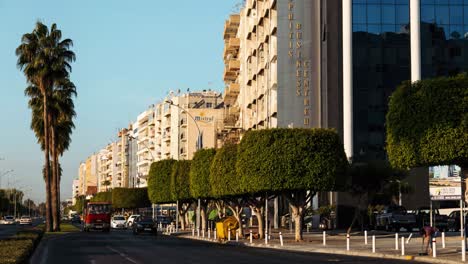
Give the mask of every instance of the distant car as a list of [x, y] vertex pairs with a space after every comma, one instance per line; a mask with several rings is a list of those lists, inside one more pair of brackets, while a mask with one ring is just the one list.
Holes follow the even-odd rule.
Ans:
[[32, 220], [30, 216], [22, 216], [19, 221], [20, 225], [32, 225]]
[[[460, 231], [460, 222], [461, 218], [460, 215], [460, 210], [456, 210], [452, 212], [451, 212], [448, 217], [448, 229], [454, 231]], [[467, 212], [466, 211], [464, 212], [465, 222], [468, 220]]]
[[79, 215], [74, 215], [73, 217], [72, 215], [71, 222], [73, 224], [79, 224], [81, 223], [81, 219]]
[[164, 226], [170, 225], [172, 222], [172, 218], [169, 216], [158, 216], [156, 217], [156, 221], [159, 225], [159, 223], [163, 225]]
[[111, 220], [111, 228], [116, 229], [125, 228], [126, 221], [124, 216], [118, 215], [114, 216], [113, 216]]
[[399, 231], [401, 227], [405, 228], [407, 231], [411, 231], [416, 225], [416, 218], [414, 214], [409, 214], [405, 208], [401, 206], [397, 206], [393, 205], [394, 206], [389, 206], [384, 209], [382, 213], [376, 215], [376, 229], [382, 228], [386, 230], [386, 231], [390, 231], [394, 230], [395, 232]]
[[5, 216], [3, 220], [3, 224], [12, 225], [16, 223], [15, 220], [16, 219], [12, 216]]
[[132, 228], [133, 226], [134, 220], [141, 215], [132, 215], [127, 219], [126, 226], [128, 228]]
[[154, 235], [157, 235], [157, 224], [153, 219], [151, 216], [139, 216], [134, 220], [133, 227], [133, 234], [136, 235], [143, 232], [149, 232]]
[[[426, 207], [422, 207], [417, 210], [415, 214], [418, 227], [421, 228], [425, 226], [426, 225], [430, 225], [430, 209]], [[434, 209], [432, 210], [433, 214], [433, 220], [436, 228], [437, 228], [442, 231], [447, 231], [448, 229], [448, 221], [449, 217], [446, 215], [442, 215], [440, 214], [438, 209]]]

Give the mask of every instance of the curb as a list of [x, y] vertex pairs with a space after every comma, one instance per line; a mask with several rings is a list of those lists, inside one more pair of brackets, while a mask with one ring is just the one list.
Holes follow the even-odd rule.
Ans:
[[458, 264], [462, 261], [456, 261], [444, 259], [440, 259], [428, 257], [415, 256], [411, 255], [402, 256], [393, 254], [364, 252], [355, 251], [351, 251], [332, 249], [325, 249], [321, 248], [307, 249], [296, 248], [289, 246], [270, 245], [258, 244], [251, 244], [249, 243], [232, 241], [228, 242], [220, 242], [207, 239], [199, 238], [189, 236], [185, 236], [177, 236], [177, 238], [186, 239], [197, 241], [201, 241], [216, 244], [221, 244], [231, 246], [235, 246], [257, 248], [280, 250], [292, 252], [315, 253], [341, 255], [362, 257], [375, 258], [392, 259], [396, 260], [413, 261], [428, 263], [453, 264]]

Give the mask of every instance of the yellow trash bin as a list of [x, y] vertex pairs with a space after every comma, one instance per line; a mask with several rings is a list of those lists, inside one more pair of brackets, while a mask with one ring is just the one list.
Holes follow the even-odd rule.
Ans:
[[221, 239], [227, 240], [228, 239], [228, 235], [229, 229], [231, 232], [231, 239], [235, 238], [236, 231], [239, 227], [239, 224], [236, 218], [232, 216], [227, 217], [221, 219], [221, 220], [216, 223], [216, 227], [218, 238]]

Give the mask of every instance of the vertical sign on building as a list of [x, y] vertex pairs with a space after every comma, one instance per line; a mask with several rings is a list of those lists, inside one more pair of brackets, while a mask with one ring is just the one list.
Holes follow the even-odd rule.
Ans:
[[319, 113], [320, 105], [319, 95], [320, 37], [320, 22], [319, 1], [301, 0], [285, 0], [277, 2], [278, 18], [278, 44], [278, 127], [319, 127]]

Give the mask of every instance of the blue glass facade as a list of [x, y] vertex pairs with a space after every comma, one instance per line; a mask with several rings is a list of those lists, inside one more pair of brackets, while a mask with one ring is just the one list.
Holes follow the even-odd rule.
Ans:
[[[410, 55], [409, 0], [353, 0], [353, 92], [354, 114], [354, 157], [366, 159], [386, 158], [385, 149], [385, 117], [389, 97], [396, 87], [403, 81], [410, 79]], [[452, 75], [468, 70], [468, 0], [421, 0], [421, 62], [422, 78], [427, 78], [446, 75]]]
[[410, 79], [409, 4], [409, 0], [353, 0], [353, 93], [354, 115], [354, 158], [359, 159], [386, 159], [384, 125], [388, 98], [396, 86], [404, 80]]

